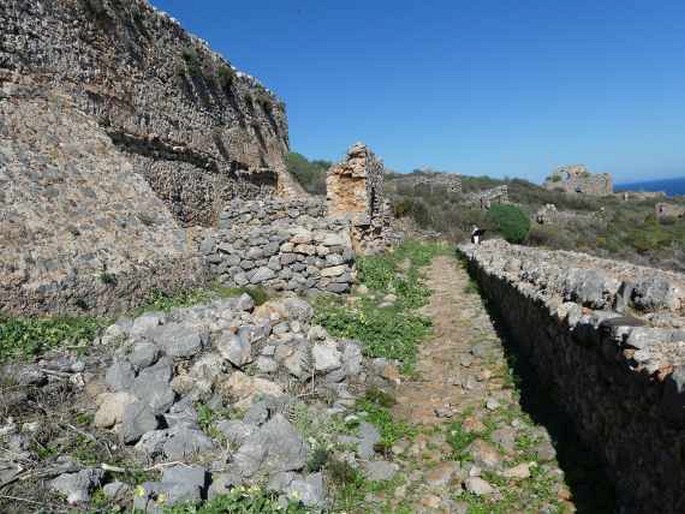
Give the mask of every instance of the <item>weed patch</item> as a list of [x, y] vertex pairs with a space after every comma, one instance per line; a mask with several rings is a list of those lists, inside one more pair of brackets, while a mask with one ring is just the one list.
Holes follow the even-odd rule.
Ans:
[[20, 317], [0, 316], [0, 361], [16, 358], [25, 358], [32, 357], [51, 349], [64, 346], [85, 344], [93, 340], [101, 329], [109, 323], [105, 318], [85, 317], [24, 318]]

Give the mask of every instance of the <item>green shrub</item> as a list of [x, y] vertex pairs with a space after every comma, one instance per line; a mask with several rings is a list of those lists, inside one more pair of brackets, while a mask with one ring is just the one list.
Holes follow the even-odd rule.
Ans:
[[286, 157], [286, 165], [288, 170], [306, 191], [312, 194], [325, 195], [326, 191], [326, 179], [327, 171], [333, 163], [323, 160], [316, 160], [310, 161], [301, 154], [294, 152], [289, 152]]
[[526, 239], [531, 227], [530, 220], [523, 210], [515, 205], [503, 204], [492, 206], [488, 212], [488, 217], [494, 224], [498, 232], [510, 243], [521, 243]]

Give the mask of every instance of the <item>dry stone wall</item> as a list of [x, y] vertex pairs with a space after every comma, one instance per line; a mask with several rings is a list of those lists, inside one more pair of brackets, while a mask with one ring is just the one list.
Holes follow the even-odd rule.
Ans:
[[501, 241], [488, 241], [480, 246], [465, 245], [459, 248], [468, 260], [470, 271], [514, 342], [535, 370], [542, 387], [548, 388], [559, 404], [575, 421], [578, 435], [601, 456], [618, 493], [621, 513], [683, 512], [685, 508], [685, 319], [685, 276], [678, 274], [600, 259], [572, 252], [555, 252], [509, 245]]
[[353, 267], [354, 256], [350, 234], [350, 224], [347, 220], [323, 217], [323, 205], [317, 200], [288, 201], [273, 198], [259, 201], [235, 201], [221, 214], [219, 230], [206, 238], [201, 247], [210, 276], [218, 278], [224, 284], [237, 286], [258, 285], [272, 289], [305, 292], [314, 290], [340, 293], [348, 291], [354, 278]]

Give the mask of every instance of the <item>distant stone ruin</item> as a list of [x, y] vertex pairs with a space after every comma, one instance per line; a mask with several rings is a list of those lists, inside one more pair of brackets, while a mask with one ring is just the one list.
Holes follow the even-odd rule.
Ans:
[[482, 191], [471, 193], [467, 196], [466, 201], [467, 204], [473, 204], [477, 205], [482, 209], [489, 209], [494, 204], [505, 204], [509, 203], [508, 190], [508, 185], [497, 186], [497, 187]]
[[352, 237], [355, 250], [367, 253], [376, 251], [386, 247], [389, 242], [389, 221], [392, 216], [389, 203], [383, 199], [384, 164], [364, 143], [357, 142], [349, 148], [345, 159], [329, 169], [326, 181], [327, 193], [327, 214], [332, 217], [348, 217], [353, 225]]
[[573, 193], [602, 196], [613, 194], [613, 183], [611, 173], [592, 173], [583, 165], [569, 165], [556, 168], [544, 182], [543, 187], [550, 190], [560, 190], [567, 193]]
[[391, 183], [395, 186], [407, 186], [415, 189], [426, 188], [431, 192], [437, 187], [446, 189], [448, 193], [461, 194], [463, 191], [462, 176], [455, 173], [436, 173], [429, 175], [421, 173], [422, 174], [412, 174], [393, 179]]
[[656, 204], [655, 209], [655, 213], [658, 219], [669, 218], [685, 218], [685, 207], [661, 202]]

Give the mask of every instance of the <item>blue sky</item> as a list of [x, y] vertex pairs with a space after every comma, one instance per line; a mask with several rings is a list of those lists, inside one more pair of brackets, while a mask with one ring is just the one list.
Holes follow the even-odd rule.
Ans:
[[397, 172], [424, 166], [469, 174], [518, 177], [539, 181], [557, 165], [583, 162], [594, 171], [611, 171], [619, 181], [685, 176], [685, 1], [493, 0], [379, 1], [271, 0], [237, 2], [221, 0], [152, 0], [155, 5], [177, 18], [184, 27], [203, 38], [240, 69], [254, 75], [286, 101], [292, 149], [312, 158], [338, 160], [353, 141], [364, 140]]

